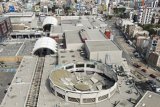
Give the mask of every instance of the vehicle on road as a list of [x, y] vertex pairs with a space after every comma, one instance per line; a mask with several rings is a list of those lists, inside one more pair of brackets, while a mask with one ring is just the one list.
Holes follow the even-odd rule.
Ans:
[[137, 68], [140, 68], [142, 66], [136, 63], [134, 63], [133, 66]]
[[146, 69], [141, 69], [141, 72], [142, 70], [145, 74], [147, 71]]
[[155, 78], [157, 77], [153, 74], [148, 75], [153, 78]]

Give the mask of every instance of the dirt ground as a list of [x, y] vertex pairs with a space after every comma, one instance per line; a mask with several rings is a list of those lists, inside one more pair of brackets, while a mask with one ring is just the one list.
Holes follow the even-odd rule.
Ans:
[[5, 95], [4, 91], [5, 93], [5, 91], [8, 87], [12, 80], [14, 76], [15, 72], [0, 72], [0, 103], [1, 103]]

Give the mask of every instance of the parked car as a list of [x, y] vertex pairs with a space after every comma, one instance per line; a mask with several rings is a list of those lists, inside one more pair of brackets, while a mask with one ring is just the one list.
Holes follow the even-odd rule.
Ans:
[[133, 66], [137, 68], [140, 68], [142, 66], [136, 63], [134, 63]]
[[141, 72], [142, 70], [145, 74], [147, 70], [145, 69], [141, 69]]
[[153, 74], [148, 75], [153, 78], [155, 78], [157, 77]]

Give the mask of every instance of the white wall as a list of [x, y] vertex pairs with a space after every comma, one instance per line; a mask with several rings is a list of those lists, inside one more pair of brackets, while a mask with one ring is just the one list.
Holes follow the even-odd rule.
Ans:
[[35, 19], [35, 15], [31, 16], [23, 16], [13, 17], [15, 16], [11, 17], [13, 16], [10, 17], [11, 21], [11, 23], [18, 23], [29, 22], [30, 20], [30, 22], [34, 20]]
[[81, 48], [83, 44], [84, 43], [75, 43], [71, 44], [65, 44], [67, 45], [66, 49], [69, 50], [74, 50], [81, 49]]
[[160, 67], [160, 54], [157, 61], [157, 66]]
[[90, 55], [89, 59], [92, 60], [102, 61], [102, 63], [114, 64], [118, 64], [122, 62], [122, 51], [120, 50], [116, 50], [118, 51], [111, 51], [97, 52], [91, 52]]

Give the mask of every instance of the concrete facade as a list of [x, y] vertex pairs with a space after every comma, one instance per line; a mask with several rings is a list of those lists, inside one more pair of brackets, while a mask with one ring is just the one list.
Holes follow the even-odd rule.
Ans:
[[108, 40], [103, 40], [105, 41], [86, 41], [85, 44], [85, 48], [87, 55], [87, 57], [90, 59], [88, 60], [93, 60], [102, 62], [106, 64], [120, 64], [122, 60], [122, 52], [112, 41]]
[[7, 13], [3, 15], [9, 17], [10, 17], [12, 23], [19, 23], [32, 22], [35, 18], [35, 13], [31, 12], [27, 12], [21, 13], [11, 12], [13, 13]]

